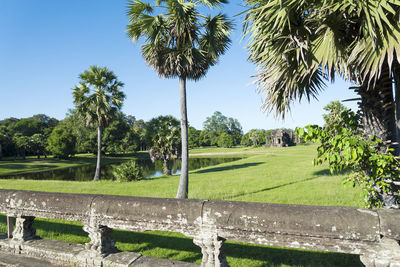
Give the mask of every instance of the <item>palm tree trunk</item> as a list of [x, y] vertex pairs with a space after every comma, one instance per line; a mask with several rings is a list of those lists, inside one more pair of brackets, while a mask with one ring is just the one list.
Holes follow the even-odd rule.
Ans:
[[[398, 130], [396, 118], [396, 108], [393, 90], [393, 77], [389, 70], [388, 65], [383, 66], [381, 75], [374, 86], [366, 87], [368, 86], [361, 86], [357, 91], [361, 97], [360, 108], [363, 114], [363, 119], [364, 131], [369, 135], [373, 134], [378, 138], [386, 142], [387, 146], [380, 148], [381, 152], [385, 153], [387, 148], [390, 147], [394, 149], [393, 154], [398, 155], [399, 149], [398, 140]], [[388, 193], [381, 192], [380, 196], [383, 207], [398, 208], [397, 195], [398, 187], [392, 183]], [[369, 169], [364, 171], [369, 172]]]
[[102, 127], [100, 126], [98, 126], [98, 136], [97, 140], [98, 142], [97, 159], [95, 175], [94, 176], [93, 181], [97, 181], [100, 180], [101, 176], [101, 169], [100, 171], [101, 165], [101, 145]]
[[[399, 140], [400, 142], [400, 64], [395, 61], [392, 67], [394, 82], [395, 102], [396, 116], [396, 134], [397, 140]], [[397, 146], [397, 148], [396, 155], [400, 155], [400, 146]]]
[[182, 156], [181, 173], [180, 180], [177, 194], [176, 198], [185, 199], [183, 198], [188, 198], [188, 140], [188, 129], [187, 116], [186, 93], [186, 77], [180, 77], [180, 98], [181, 120], [181, 131], [182, 151], [181, 158]]
[[163, 161], [163, 174], [168, 176], [171, 175], [171, 170], [170, 170], [168, 165], [168, 161], [169, 160], [165, 159]]
[[[396, 148], [398, 140], [397, 135], [396, 118], [395, 114], [396, 114], [393, 91], [392, 76], [387, 65], [383, 67], [380, 78], [377, 81], [375, 85], [370, 85], [369, 89], [366, 85], [360, 87], [357, 92], [361, 97], [361, 102], [359, 103], [360, 109], [363, 114], [363, 123], [365, 128], [365, 132], [370, 135], [373, 134], [378, 138], [386, 142], [391, 148]], [[384, 147], [382, 152], [386, 152]]]

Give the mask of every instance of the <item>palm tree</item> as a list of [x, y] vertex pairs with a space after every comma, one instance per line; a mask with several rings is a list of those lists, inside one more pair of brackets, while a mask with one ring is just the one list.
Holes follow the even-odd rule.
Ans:
[[107, 126], [114, 115], [121, 107], [125, 94], [120, 89], [123, 85], [123, 83], [117, 80], [117, 76], [105, 67], [90, 66], [89, 69], [80, 74], [80, 81], [78, 85], [73, 88], [73, 97], [77, 112], [85, 119], [87, 126], [91, 125], [97, 127], [98, 135], [97, 142], [98, 142], [96, 170], [93, 181], [98, 181], [101, 177], [100, 167], [101, 159], [101, 149], [102, 131]]
[[186, 97], [186, 83], [187, 79], [196, 81], [205, 76], [209, 68], [217, 63], [219, 56], [225, 53], [230, 43], [229, 35], [231, 27], [231, 23], [222, 13], [215, 16], [202, 16], [197, 9], [202, 6], [212, 8], [228, 2], [224, 0], [191, 0], [187, 1], [181, 0], [155, 0], [155, 6], [138, 0], [129, 1], [128, 9], [129, 23], [127, 29], [128, 37], [137, 42], [142, 36], [146, 42], [142, 45], [142, 54], [146, 61], [161, 77], [170, 78], [178, 77], [180, 84], [181, 133], [182, 145], [182, 169], [177, 198], [188, 198], [188, 131]]
[[[386, 141], [397, 142], [399, 137], [396, 128], [396, 120], [400, 121], [399, 113], [400, 85], [400, 25], [399, 21], [400, 5], [398, 1], [389, 1], [372, 0], [366, 1], [338, 0], [313, 1], [247, 0], [248, 10], [244, 29], [249, 38], [250, 60], [258, 65], [257, 85], [260, 93], [264, 94], [264, 107], [268, 112], [275, 111], [278, 116], [284, 117], [285, 113], [290, 110], [290, 104], [295, 100], [316, 98], [319, 92], [325, 88], [325, 83], [331, 81], [338, 75], [358, 85], [352, 88], [358, 92], [361, 98], [360, 106], [365, 116], [366, 129]], [[392, 82], [395, 82], [396, 96], [393, 97]]]
[[319, 92], [325, 88], [325, 82], [334, 81], [336, 74], [358, 85], [353, 87], [360, 96], [360, 109], [363, 113], [364, 130], [368, 134], [373, 134], [394, 148], [398, 147], [400, 118], [400, 2], [392, 0], [373, 0], [363, 1], [341, 0], [307, 1], [269, 0], [246, 0], [249, 9], [246, 18], [244, 29], [249, 39], [250, 60], [258, 65], [257, 85], [260, 93], [264, 94], [264, 108], [270, 112], [275, 110], [277, 115], [283, 116], [290, 108], [290, 104], [295, 100], [316, 98]]

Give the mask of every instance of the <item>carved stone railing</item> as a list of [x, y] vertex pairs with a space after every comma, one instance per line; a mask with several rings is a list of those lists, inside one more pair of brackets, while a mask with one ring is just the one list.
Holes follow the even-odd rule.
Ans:
[[[22, 253], [33, 250], [26, 245], [36, 237], [32, 224], [35, 217], [83, 222], [84, 229], [89, 235], [90, 241], [76, 259], [78, 265], [98, 265], [102, 260], [117, 255], [116, 250], [110, 236], [112, 229], [139, 231], [156, 230], [178, 232], [193, 238], [193, 242], [200, 247], [203, 255], [202, 266], [229, 266], [223, 253], [223, 245], [225, 240], [284, 247], [323, 251], [357, 254], [366, 266], [400, 266], [400, 210], [370, 210], [348, 207], [330, 207], [274, 204], [196, 200], [188, 200], [101, 195], [50, 193], [42, 192], [6, 190], [0, 190], [0, 212], [16, 219], [15, 228], [8, 238], [0, 242], [0, 247]], [[42, 256], [47, 256], [44, 251]], [[63, 260], [62, 256], [57, 258]]]

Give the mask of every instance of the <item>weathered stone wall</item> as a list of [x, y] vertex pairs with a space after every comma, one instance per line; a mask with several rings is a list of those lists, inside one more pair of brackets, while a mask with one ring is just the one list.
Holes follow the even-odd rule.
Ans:
[[28, 240], [34, 239], [35, 235], [32, 225], [34, 217], [63, 219], [83, 222], [85, 231], [89, 234], [91, 241], [86, 245], [84, 257], [100, 260], [115, 254], [116, 250], [110, 236], [112, 229], [139, 231], [156, 230], [179, 232], [193, 238], [195, 244], [201, 248], [203, 255], [202, 266], [228, 266], [222, 251], [224, 241], [228, 240], [285, 247], [348, 253], [361, 255], [361, 260], [368, 266], [400, 266], [400, 210], [370, 210], [347, 207], [329, 207], [273, 204], [217, 201], [197, 200], [189, 200], [102, 195], [70, 194], [7, 190], [0, 190], [0, 212], [16, 218], [16, 225], [11, 241], [20, 246]]

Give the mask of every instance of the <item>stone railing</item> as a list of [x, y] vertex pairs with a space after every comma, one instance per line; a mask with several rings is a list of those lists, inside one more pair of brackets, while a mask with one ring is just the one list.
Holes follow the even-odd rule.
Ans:
[[[167, 199], [104, 195], [70, 194], [7, 190], [0, 190], [0, 213], [6, 214], [10, 218], [16, 218], [14, 231], [10, 221], [8, 238], [0, 240], [1, 249], [13, 250], [17, 253], [28, 253], [70, 262], [72, 256], [77, 265], [107, 265], [107, 260], [113, 266], [133, 266], [135, 259], [123, 252], [118, 253], [110, 236], [112, 229], [139, 231], [156, 230], [178, 232], [193, 238], [193, 242], [200, 247], [203, 255], [202, 266], [229, 266], [223, 254], [222, 249], [225, 240], [302, 249], [358, 254], [362, 262], [367, 266], [400, 266], [400, 210], [370, 210], [347, 207], [332, 207], [289, 205], [219, 201]], [[36, 240], [35, 231], [32, 226], [35, 217], [82, 222], [84, 231], [88, 232], [90, 240], [83, 249], [76, 249], [73, 256], [67, 254], [66, 249], [55, 251], [42, 251], [40, 246], [33, 249], [31, 240]], [[124, 265], [123, 260], [110, 260], [117, 255], [121, 255], [128, 259]]]

